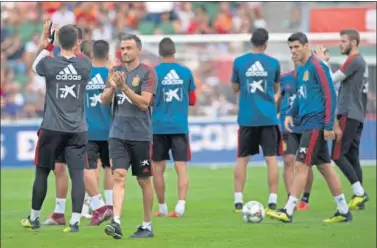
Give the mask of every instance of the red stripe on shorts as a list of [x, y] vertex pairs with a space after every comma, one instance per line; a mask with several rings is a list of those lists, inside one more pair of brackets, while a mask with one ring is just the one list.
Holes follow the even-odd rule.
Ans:
[[[333, 156], [333, 160], [338, 160], [340, 157], [342, 144], [342, 140], [338, 140], [340, 141], [335, 141], [335, 144]], [[341, 130], [343, 133], [344, 135], [344, 131], [346, 127], [347, 115], [343, 114], [345, 115], [342, 115], [339, 121], [339, 125]]]
[[319, 134], [319, 130], [313, 130], [312, 135], [310, 139], [309, 145], [308, 147], [307, 154], [305, 160], [305, 164], [310, 166], [311, 164], [312, 158], [312, 154], [316, 145]]
[[187, 140], [188, 144], [187, 151], [187, 155], [188, 161], [191, 161], [192, 156], [191, 151], [190, 143], [189, 134], [187, 134]]

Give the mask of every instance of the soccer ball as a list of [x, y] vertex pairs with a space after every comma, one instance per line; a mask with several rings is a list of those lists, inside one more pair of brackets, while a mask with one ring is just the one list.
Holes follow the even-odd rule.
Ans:
[[253, 224], [259, 223], [263, 220], [265, 216], [265, 212], [264, 208], [262, 204], [256, 201], [251, 201], [247, 203], [246, 203], [243, 208], [242, 211], [243, 220], [247, 223], [255, 223]]

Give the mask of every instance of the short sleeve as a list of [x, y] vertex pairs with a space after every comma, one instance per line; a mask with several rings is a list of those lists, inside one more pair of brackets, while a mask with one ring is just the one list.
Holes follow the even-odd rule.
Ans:
[[354, 56], [350, 56], [342, 66], [340, 69], [341, 72], [347, 77], [348, 77], [358, 70], [359, 68], [363, 66], [361, 60]]
[[49, 57], [45, 57], [43, 58], [37, 63], [36, 67], [36, 71], [39, 76], [45, 77], [47, 74], [46, 61], [48, 58]]
[[155, 95], [156, 94], [157, 86], [157, 76], [155, 71], [152, 67], [148, 66], [145, 66], [146, 70], [146, 77], [145, 75], [143, 82], [142, 80], [141, 91], [142, 91], [151, 93]]
[[280, 83], [280, 78], [281, 74], [280, 65], [278, 61], [277, 62], [277, 66], [275, 74], [275, 78], [274, 82], [276, 83]]

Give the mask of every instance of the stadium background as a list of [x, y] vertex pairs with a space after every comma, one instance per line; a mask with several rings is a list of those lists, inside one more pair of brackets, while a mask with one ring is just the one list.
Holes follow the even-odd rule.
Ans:
[[[322, 44], [329, 48], [332, 66], [337, 69], [346, 58], [340, 55], [338, 47], [338, 31], [343, 28], [355, 28], [362, 32], [361, 53], [367, 60], [369, 71], [368, 114], [362, 139], [361, 158], [375, 164], [376, 156], [376, 16], [376, 3], [366, 2], [252, 2], [248, 3], [234, 2], [187, 2], [183, 3], [163, 2], [156, 3], [78, 2], [73, 3], [47, 2], [1, 2], [1, 167], [31, 166], [37, 138], [36, 133], [42, 117], [45, 89], [45, 85], [41, 78], [31, 71], [30, 66], [42, 26], [40, 21], [50, 17], [55, 25], [76, 24], [84, 30], [84, 39], [104, 39], [111, 43], [113, 60], [119, 60], [118, 38], [122, 33], [133, 32], [142, 34], [143, 48], [143, 62], [153, 65], [158, 64], [157, 45], [163, 35], [170, 35], [177, 43], [177, 59], [192, 69], [198, 90], [198, 104], [190, 110], [191, 147], [193, 152], [193, 163], [201, 165], [208, 164], [233, 164], [235, 159], [237, 127], [234, 116], [237, 111], [234, 95], [231, 90], [229, 82], [233, 59], [249, 49], [250, 32], [257, 27], [267, 27], [271, 33], [268, 53], [281, 61], [282, 73], [293, 68], [289, 60], [290, 55], [286, 43], [286, 39], [290, 32], [301, 30], [308, 33], [313, 45]], [[262, 157], [258, 156], [252, 160], [261, 163]], [[58, 46], [54, 51], [55, 55], [59, 53]]]

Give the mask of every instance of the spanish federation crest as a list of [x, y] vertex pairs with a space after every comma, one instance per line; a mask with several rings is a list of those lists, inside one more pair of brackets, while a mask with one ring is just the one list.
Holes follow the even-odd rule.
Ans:
[[305, 71], [303, 77], [303, 81], [308, 81], [309, 79], [309, 72], [307, 71]]
[[139, 86], [140, 80], [140, 79], [139, 75], [138, 75], [134, 77], [132, 81], [132, 86], [136, 87]]

